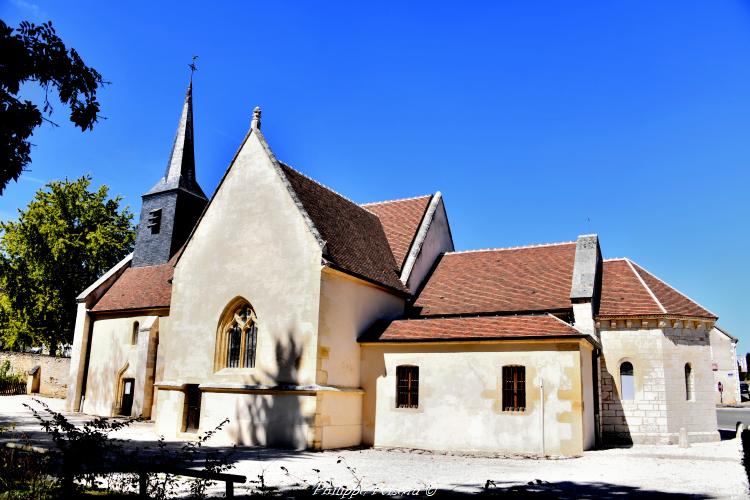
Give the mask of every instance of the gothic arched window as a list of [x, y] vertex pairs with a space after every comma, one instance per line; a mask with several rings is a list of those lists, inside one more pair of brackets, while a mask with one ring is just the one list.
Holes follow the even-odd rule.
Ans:
[[216, 361], [217, 369], [226, 368], [253, 368], [255, 364], [255, 359], [257, 343], [257, 318], [254, 311], [248, 302], [243, 300], [228, 308], [220, 324], [217, 340]]

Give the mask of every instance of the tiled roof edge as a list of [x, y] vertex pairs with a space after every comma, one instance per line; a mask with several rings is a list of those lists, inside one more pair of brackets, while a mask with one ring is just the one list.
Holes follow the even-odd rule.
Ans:
[[360, 204], [361, 207], [365, 208], [368, 206], [384, 204], [391, 203], [406, 201], [410, 201], [433, 196], [431, 193], [426, 195], [422, 195], [397, 199], [388, 200], [373, 202], [371, 202]]
[[91, 293], [92, 293], [103, 284], [131, 262], [134, 254], [131, 252], [117, 263], [98, 279], [76, 297], [76, 302], [82, 302], [86, 300]]
[[441, 191], [437, 191], [432, 197], [422, 218], [416, 234], [411, 244], [402, 268], [400, 278], [401, 282], [406, 285], [413, 269], [427, 235], [436, 211], [442, 199]]
[[[718, 315], [687, 295], [683, 293], [676, 288], [669, 284], [664, 281], [635, 262], [631, 263], [641, 269], [648, 274], [653, 278], [669, 288], [686, 299], [692, 302], [716, 318], [718, 318]], [[639, 276], [640, 278], [640, 273], [637, 273]], [[632, 262], [628, 259], [626, 259], [630, 262]]]
[[576, 241], [568, 241], [566, 242], [558, 242], [552, 243], [534, 244], [530, 245], [509, 247], [499, 248], [493, 248], [477, 249], [457, 251], [449, 252], [445, 252], [445, 255], [451, 255], [473, 253], [502, 251], [523, 249], [540, 248], [565, 245], [576, 244]]
[[280, 165], [287, 167], [306, 179], [324, 189], [334, 194], [355, 205], [363, 209], [363, 207], [344, 195], [329, 187], [315, 179], [309, 176], [287, 163], [277, 160]]
[[624, 259], [630, 269], [637, 278], [640, 283], [648, 293], [652, 299], [664, 314], [668, 313], [666, 309], [656, 296], [649, 286], [645, 282], [640, 274], [636, 271], [630, 259]]

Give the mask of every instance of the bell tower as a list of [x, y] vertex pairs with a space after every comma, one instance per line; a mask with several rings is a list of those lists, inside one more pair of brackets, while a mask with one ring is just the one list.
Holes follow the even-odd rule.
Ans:
[[208, 200], [196, 180], [195, 173], [192, 96], [192, 76], [185, 98], [173, 146], [164, 176], [146, 193], [142, 197], [142, 208], [136, 238], [132, 267], [152, 266], [166, 263], [184, 244], [206, 205]]

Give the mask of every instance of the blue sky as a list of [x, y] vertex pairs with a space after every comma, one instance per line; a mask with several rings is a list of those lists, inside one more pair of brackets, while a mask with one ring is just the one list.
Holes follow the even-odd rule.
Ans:
[[165, 168], [189, 74], [187, 66], [193, 53], [200, 57], [194, 83], [197, 175], [206, 193], [212, 193], [246, 131], [255, 105], [263, 107], [263, 130], [278, 157], [359, 203], [443, 191], [458, 250], [573, 240], [580, 233], [599, 233], [605, 258], [628, 256], [719, 315], [721, 324], [743, 340], [740, 351], [750, 349], [750, 332], [742, 318], [748, 307], [750, 231], [750, 8], [743, 1], [667, 2], [256, 2], [163, 2], [36, 2], [32, 0], [3, 0], [0, 15], [7, 22], [52, 20], [62, 38], [111, 82], [99, 95], [107, 119], [85, 135], [70, 125], [62, 113], [52, 116], [62, 127], [42, 126], [34, 136], [33, 165], [0, 199], [0, 218], [12, 217], [47, 180], [92, 174], [95, 185], [108, 184], [137, 213], [141, 194], [154, 184]]

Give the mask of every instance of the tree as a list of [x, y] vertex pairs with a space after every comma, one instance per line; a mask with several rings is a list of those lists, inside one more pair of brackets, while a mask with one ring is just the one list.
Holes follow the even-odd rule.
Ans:
[[68, 49], [56, 33], [50, 21], [39, 26], [23, 21], [17, 29], [9, 27], [0, 19], [0, 163], [0, 195], [11, 179], [17, 180], [31, 160], [29, 139], [34, 129], [47, 120], [37, 106], [28, 100], [22, 100], [18, 95], [22, 85], [27, 82], [35, 82], [45, 90], [43, 110], [49, 117], [53, 110], [48, 98], [50, 89], [56, 90], [60, 101], [70, 108], [70, 121], [83, 131], [91, 130], [100, 117], [96, 92], [104, 83], [101, 75], [93, 68], [86, 66], [75, 49]]
[[3, 233], [0, 240], [0, 286], [3, 290], [0, 300], [0, 338], [6, 347], [20, 347], [43, 343], [49, 346], [54, 353], [58, 344], [72, 342], [76, 311], [76, 296], [131, 251], [135, 237], [132, 222], [133, 216], [127, 208], [120, 209], [121, 197], [108, 198], [108, 187], [104, 186], [95, 191], [89, 190], [92, 178], [85, 176], [74, 181], [54, 181], [38, 191], [26, 209], [19, 211], [18, 222], [0, 222], [0, 229]]

